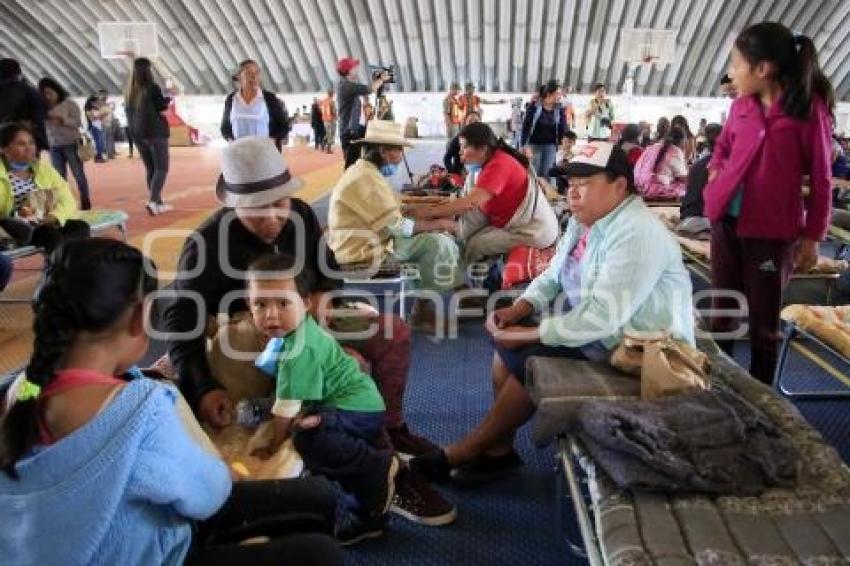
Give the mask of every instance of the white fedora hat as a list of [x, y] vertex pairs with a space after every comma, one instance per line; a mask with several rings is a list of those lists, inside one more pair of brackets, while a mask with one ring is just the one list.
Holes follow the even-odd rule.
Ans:
[[357, 140], [352, 141], [352, 143], [365, 143], [398, 146], [411, 147], [414, 145], [404, 137], [403, 132], [404, 129], [402, 125], [392, 121], [380, 120], [370, 120], [367, 125], [365, 137]]
[[304, 185], [301, 179], [292, 176], [284, 159], [270, 138], [262, 137], [245, 137], [228, 144], [223, 150], [221, 158], [221, 174], [216, 185], [216, 196], [223, 205], [229, 207], [258, 207], [267, 205], [279, 199], [291, 196]]

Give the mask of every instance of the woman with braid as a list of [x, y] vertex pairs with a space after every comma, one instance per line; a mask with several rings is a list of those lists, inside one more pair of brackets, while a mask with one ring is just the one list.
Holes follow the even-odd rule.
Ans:
[[[147, 351], [146, 320], [149, 314], [150, 296], [158, 284], [141, 252], [120, 242], [106, 239], [66, 242], [53, 254], [34, 304], [34, 350], [27, 370], [12, 383], [0, 411], [0, 556], [13, 557], [16, 564], [184, 564], [282, 563], [339, 564], [339, 547], [327, 534], [333, 524], [334, 494], [326, 485], [324, 501], [310, 500], [311, 488], [303, 480], [233, 483], [226, 464], [193, 440], [175, 408], [177, 390], [146, 377], [132, 365]], [[286, 537], [287, 510], [302, 521], [299, 534]], [[263, 536], [269, 537], [259, 544], [239, 545], [244, 539]]]

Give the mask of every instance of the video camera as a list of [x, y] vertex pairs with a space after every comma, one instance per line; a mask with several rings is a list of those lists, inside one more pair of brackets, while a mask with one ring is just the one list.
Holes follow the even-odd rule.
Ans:
[[395, 75], [394, 66], [368, 65], [368, 69], [372, 80], [376, 80], [379, 76], [385, 72], [389, 75], [389, 77], [384, 84], [395, 83]]

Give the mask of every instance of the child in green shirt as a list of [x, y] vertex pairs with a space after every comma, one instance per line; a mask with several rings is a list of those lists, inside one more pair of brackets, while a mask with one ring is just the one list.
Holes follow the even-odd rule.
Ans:
[[248, 302], [256, 327], [269, 338], [269, 343], [261, 358], [272, 358], [273, 364], [257, 364], [263, 371], [271, 371], [276, 379], [276, 398], [272, 411], [276, 424], [272, 453], [292, 434], [295, 446], [309, 470], [337, 481], [358, 500], [357, 516], [363, 521], [384, 522], [394, 494], [394, 480], [401, 462], [391, 451], [376, 448], [382, 433], [385, 405], [372, 378], [360, 370], [355, 360], [346, 354], [336, 340], [324, 331], [308, 313], [310, 306], [310, 276], [305, 269], [295, 272], [295, 260], [289, 255], [268, 255], [254, 262], [248, 269]]

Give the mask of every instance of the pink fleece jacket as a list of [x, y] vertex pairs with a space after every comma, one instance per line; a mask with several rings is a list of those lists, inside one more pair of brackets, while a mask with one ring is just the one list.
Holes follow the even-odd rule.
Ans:
[[[715, 146], [709, 169], [717, 173], [705, 190], [705, 213], [712, 221], [721, 220], [739, 188], [744, 189], [736, 233], [741, 237], [771, 239], [790, 241], [803, 237], [818, 241], [825, 237], [831, 213], [831, 155], [830, 134], [832, 127], [830, 112], [821, 97], [814, 97], [811, 114], [805, 121], [784, 115], [781, 96], [765, 113], [757, 96], [748, 96], [735, 100], [730, 110], [730, 115]], [[810, 194], [804, 198], [801, 193], [804, 175], [809, 175]]]

